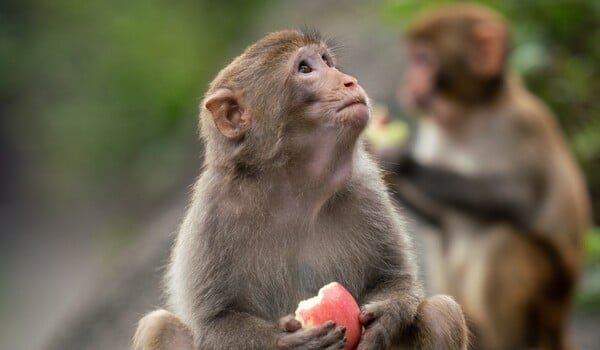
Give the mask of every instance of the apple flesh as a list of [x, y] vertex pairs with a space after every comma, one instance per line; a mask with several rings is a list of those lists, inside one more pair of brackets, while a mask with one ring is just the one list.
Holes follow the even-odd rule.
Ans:
[[295, 313], [295, 317], [302, 325], [303, 329], [309, 329], [331, 320], [335, 322], [337, 326], [343, 326], [347, 329], [345, 335], [347, 340], [345, 350], [351, 350], [355, 348], [361, 336], [362, 327], [359, 321], [359, 316], [360, 310], [358, 305], [351, 294], [338, 282], [333, 282], [320, 289], [317, 296], [301, 301]]

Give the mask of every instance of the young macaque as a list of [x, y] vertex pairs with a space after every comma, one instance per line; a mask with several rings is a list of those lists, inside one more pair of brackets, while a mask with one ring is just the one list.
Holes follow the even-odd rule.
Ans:
[[589, 206], [584, 184], [580, 173], [567, 149], [561, 133], [546, 106], [528, 91], [516, 76], [508, 71], [506, 65], [509, 43], [508, 30], [502, 18], [491, 10], [475, 5], [455, 5], [441, 8], [426, 14], [412, 23], [407, 30], [408, 65], [400, 96], [407, 106], [424, 112], [411, 150], [388, 154], [382, 162], [392, 173], [392, 187], [398, 198], [433, 225], [422, 231], [427, 243], [430, 284], [434, 292], [451, 294], [461, 304], [476, 336], [473, 344], [479, 349], [567, 349], [568, 343], [566, 332], [573, 293], [582, 265], [582, 236], [589, 224]]
[[364, 328], [357, 349], [391, 349], [403, 342], [412, 347], [427, 349], [466, 349], [466, 324], [460, 307], [448, 296], [437, 296], [424, 300], [408, 238], [386, 192], [377, 167], [364, 150], [360, 135], [369, 119], [368, 98], [356, 79], [339, 71], [331, 51], [318, 35], [289, 31], [280, 31], [268, 35], [249, 47], [220, 72], [211, 84], [202, 102], [200, 114], [202, 137], [207, 147], [203, 171], [195, 186], [192, 201], [176, 241], [166, 282], [171, 311], [156, 310], [141, 320], [132, 345], [135, 350], [176, 349], [343, 349], [346, 341], [344, 328], [328, 322], [307, 330], [292, 315], [300, 301], [316, 294], [320, 288], [335, 280], [346, 287], [360, 306], [359, 320]]

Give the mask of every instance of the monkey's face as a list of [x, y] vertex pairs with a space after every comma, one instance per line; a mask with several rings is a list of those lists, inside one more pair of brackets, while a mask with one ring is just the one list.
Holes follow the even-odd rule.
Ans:
[[338, 70], [331, 55], [325, 46], [315, 44], [302, 47], [290, 58], [288, 70], [289, 78], [286, 82], [292, 94], [290, 103], [294, 109], [299, 111], [299, 115], [307, 121], [326, 127], [348, 127], [361, 130], [366, 126], [369, 116], [366, 93], [358, 83], [357, 79]]
[[405, 35], [407, 42], [407, 68], [400, 92], [400, 100], [406, 107], [418, 109], [428, 114], [438, 116], [461, 113], [455, 109], [467, 108], [493, 99], [502, 83], [509, 40], [508, 28], [500, 17], [487, 9], [470, 5], [448, 8], [443, 8], [415, 21], [409, 28]]
[[[207, 142], [207, 155], [213, 154], [227, 158], [229, 154], [259, 163], [267, 163], [266, 159], [298, 159], [298, 155], [312, 153], [317, 149], [322, 151], [335, 149], [339, 153], [354, 149], [354, 145], [369, 119], [368, 100], [364, 91], [358, 84], [356, 79], [339, 71], [328, 48], [318, 37], [291, 31], [273, 32], [251, 46], [218, 74], [202, 103], [201, 113], [203, 136]], [[213, 149], [227, 150], [216, 154]]]

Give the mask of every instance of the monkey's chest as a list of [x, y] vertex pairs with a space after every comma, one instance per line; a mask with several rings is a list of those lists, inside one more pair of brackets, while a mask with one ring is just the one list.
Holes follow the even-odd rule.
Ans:
[[417, 160], [424, 164], [430, 164], [443, 165], [454, 169], [463, 173], [470, 174], [475, 171], [477, 164], [473, 152], [468, 152], [469, 144], [460, 143], [450, 138], [438, 127], [428, 122], [423, 124], [420, 128], [414, 146], [414, 155]]
[[414, 146], [414, 158], [423, 164], [440, 166], [465, 175], [477, 175], [483, 171], [500, 170], [512, 164], [507, 164], [505, 159], [498, 157], [497, 140], [498, 134], [492, 131], [493, 127], [484, 123], [478, 124], [473, 124], [470, 128], [459, 133], [451, 133], [430, 120], [425, 120], [421, 124], [417, 133]]
[[[365, 278], [365, 272], [358, 265], [357, 259], [342, 251], [338, 252], [324, 251], [317, 250], [310, 253], [299, 254], [296, 258], [296, 270], [293, 276], [294, 282], [298, 287], [300, 293], [304, 295], [314, 295], [320, 288], [329, 283], [336, 281], [342, 284], [356, 296], [362, 287], [362, 283]], [[340, 245], [339, 249], [344, 249]]]
[[367, 273], [365, 268], [361, 266], [353, 252], [351, 245], [340, 242], [313, 242], [307, 241], [299, 244], [293, 249], [281, 254], [277, 259], [270, 262], [270, 269], [257, 265], [253, 267], [253, 271], [248, 271], [248, 275], [256, 276], [250, 289], [256, 291], [253, 302], [262, 315], [269, 319], [276, 320], [283, 316], [294, 312], [299, 302], [316, 295], [320, 288], [334, 281], [339, 282], [357, 298], [361, 296]]

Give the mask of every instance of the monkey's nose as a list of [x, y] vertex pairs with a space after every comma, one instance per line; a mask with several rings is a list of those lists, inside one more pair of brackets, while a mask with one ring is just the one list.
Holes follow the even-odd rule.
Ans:
[[346, 88], [352, 88], [358, 86], [358, 82], [357, 79], [351, 76], [346, 76], [343, 81], [345, 82], [343, 83]]

